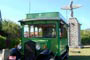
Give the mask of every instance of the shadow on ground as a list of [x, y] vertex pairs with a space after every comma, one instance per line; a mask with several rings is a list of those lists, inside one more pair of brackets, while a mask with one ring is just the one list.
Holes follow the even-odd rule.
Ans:
[[90, 60], [90, 56], [69, 56], [69, 60]]

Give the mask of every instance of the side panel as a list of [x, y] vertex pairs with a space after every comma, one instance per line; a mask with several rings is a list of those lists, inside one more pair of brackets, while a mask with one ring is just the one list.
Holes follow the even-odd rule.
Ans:
[[66, 50], [66, 46], [68, 45], [68, 39], [66, 38], [62, 38], [60, 41], [60, 51], [62, 55]]
[[26, 18], [29, 19], [42, 18], [60, 18], [59, 15], [59, 13], [57, 12], [49, 12], [45, 13], [31, 13], [26, 15]]

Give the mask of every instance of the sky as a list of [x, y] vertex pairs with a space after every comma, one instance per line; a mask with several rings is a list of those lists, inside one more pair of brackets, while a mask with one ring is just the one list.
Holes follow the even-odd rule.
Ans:
[[[70, 18], [70, 10], [69, 12], [68, 10], [66, 15], [66, 11], [61, 9], [61, 7], [65, 5], [69, 5], [70, 4], [70, 0], [0, 0], [0, 9], [2, 14], [2, 18], [4, 19], [11, 20], [17, 23], [18, 23], [19, 20], [24, 19], [26, 18], [26, 14], [30, 12], [30, 13], [34, 13], [49, 12], [60, 12], [67, 20], [68, 21], [69, 16]], [[85, 29], [90, 28], [90, 19], [89, 21], [90, 15], [90, 0], [74, 0], [74, 4], [78, 4], [82, 5], [82, 7], [74, 10], [74, 17], [76, 17], [80, 23], [81, 25], [81, 29]]]

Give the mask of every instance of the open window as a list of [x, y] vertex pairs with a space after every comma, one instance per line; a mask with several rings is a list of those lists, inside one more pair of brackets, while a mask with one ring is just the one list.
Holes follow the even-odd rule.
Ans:
[[60, 37], [63, 38], [67, 38], [67, 25], [61, 21], [60, 24], [60, 30], [59, 28], [60, 32]]
[[24, 37], [28, 38], [32, 38], [35, 37], [33, 38], [37, 37], [50, 38], [55, 38], [56, 36], [56, 25], [54, 24], [32, 24], [28, 25], [25, 25], [24, 28]]

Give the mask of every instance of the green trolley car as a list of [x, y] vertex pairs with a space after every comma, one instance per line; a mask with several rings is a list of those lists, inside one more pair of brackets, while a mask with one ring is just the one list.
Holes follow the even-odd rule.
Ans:
[[21, 20], [18, 22], [20, 22], [22, 27], [21, 30], [22, 36], [21, 38], [22, 52], [24, 56], [24, 60], [32, 59], [33, 60], [64, 60], [68, 58], [68, 50], [69, 52], [68, 43], [68, 39], [67, 35], [68, 25], [64, 20], [65, 20], [61, 15], [59, 12], [49, 12], [45, 13], [31, 13], [26, 15], [26, 19]]

